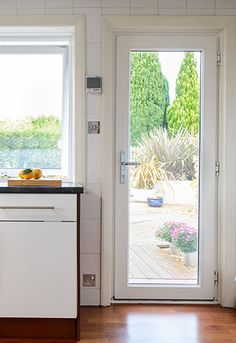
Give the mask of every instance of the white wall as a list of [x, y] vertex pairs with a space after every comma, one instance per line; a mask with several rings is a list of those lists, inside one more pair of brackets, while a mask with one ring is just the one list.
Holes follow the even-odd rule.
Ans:
[[[236, 15], [236, 0], [0, 0], [0, 15], [52, 15], [65, 14], [67, 15], [86, 14], [86, 73], [90, 75], [101, 75], [101, 21], [102, 15], [112, 14], [131, 15], [210, 15]], [[83, 195], [82, 204], [81, 253], [81, 273], [95, 273], [97, 278], [96, 288], [85, 288], [81, 286], [81, 304], [98, 305], [100, 302], [100, 259], [101, 205], [101, 139], [99, 135], [88, 135], [86, 152], [87, 154], [87, 185], [88, 194]], [[86, 116], [87, 120], [101, 120], [101, 97], [98, 95], [87, 95], [86, 104]]]

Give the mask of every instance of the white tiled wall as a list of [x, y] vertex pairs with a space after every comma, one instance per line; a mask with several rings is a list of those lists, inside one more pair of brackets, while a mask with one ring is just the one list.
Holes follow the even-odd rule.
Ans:
[[[90, 75], [101, 75], [101, 19], [102, 15], [111, 14], [134, 15], [236, 15], [236, 0], [0, 0], [0, 15], [31, 15], [86, 14], [86, 73]], [[87, 155], [87, 194], [82, 195], [81, 215], [82, 219], [81, 228], [81, 273], [96, 273], [96, 286], [92, 288], [81, 286], [81, 301], [82, 305], [98, 305], [100, 302], [100, 269], [101, 204], [101, 139], [99, 135], [88, 135], [86, 151]], [[87, 120], [93, 120], [97, 121], [101, 119], [101, 97], [98, 95], [86, 95], [86, 116]]]

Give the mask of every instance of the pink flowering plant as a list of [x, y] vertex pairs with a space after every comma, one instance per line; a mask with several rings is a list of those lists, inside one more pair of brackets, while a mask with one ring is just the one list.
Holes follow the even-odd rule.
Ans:
[[171, 221], [169, 222], [165, 222], [161, 228], [156, 232], [156, 237], [161, 240], [171, 243], [173, 240], [172, 232], [182, 226], [187, 224]]
[[197, 251], [198, 245], [198, 232], [196, 229], [186, 225], [187, 224], [182, 224], [181, 226], [177, 227], [173, 230], [170, 233], [172, 241], [176, 246], [178, 248], [183, 252], [185, 253]]

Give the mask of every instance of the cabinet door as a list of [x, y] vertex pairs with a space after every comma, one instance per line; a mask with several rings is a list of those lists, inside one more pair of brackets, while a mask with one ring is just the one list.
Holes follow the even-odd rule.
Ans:
[[76, 223], [53, 223], [5, 222], [0, 222], [0, 317], [7, 317], [50, 318], [75, 318], [77, 313], [77, 288], [76, 255]]

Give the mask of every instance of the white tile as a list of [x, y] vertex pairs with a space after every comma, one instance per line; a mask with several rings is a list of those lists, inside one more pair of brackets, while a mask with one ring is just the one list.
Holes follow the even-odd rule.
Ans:
[[156, 0], [144, 0], [146, 1], [140, 0], [130, 0], [130, 5], [131, 9], [133, 7], [138, 8], [136, 7], [141, 8], [139, 7], [144, 8], [149, 8], [147, 7], [153, 8], [157, 8], [158, 6], [158, 1]]
[[101, 114], [101, 94], [87, 94], [86, 97], [87, 110], [87, 114]]
[[[229, 9], [233, 8], [232, 9], [236, 8], [236, 0], [216, 0], [216, 9]], [[233, 13], [232, 15], [234, 15]]]
[[43, 15], [45, 14], [45, 10], [43, 8], [39, 9], [41, 8], [18, 8], [17, 11], [17, 15]]
[[111, 8], [112, 7], [116, 8], [119, 7], [128, 7], [128, 9], [130, 5], [129, 4], [129, 0], [102, 0], [102, 7], [107, 7]]
[[225, 14], [225, 16], [229, 15], [230, 17], [230, 15], [235, 16], [236, 14], [236, 8], [232, 9], [216, 9], [215, 11], [215, 15], [220, 15], [218, 16], [222, 15], [224, 16]]
[[96, 276], [96, 284], [94, 288], [100, 288], [100, 261], [101, 257], [100, 254], [80, 254], [80, 267], [81, 265], [80, 272], [80, 284], [81, 288], [90, 288], [88, 287], [84, 287], [83, 284], [83, 274], [95, 274]]
[[87, 188], [85, 189], [85, 193], [81, 195], [81, 219], [100, 219], [101, 217], [101, 185], [99, 184], [88, 184]]
[[45, 4], [45, 1], [43, 0], [17, 0], [17, 7], [20, 8], [30, 8], [28, 9], [35, 8], [44, 8]]
[[112, 8], [104, 7], [106, 8], [102, 8], [102, 15], [129, 15], [130, 9], [128, 8]]
[[189, 8], [191, 9], [187, 9], [187, 15], [204, 16], [211, 16], [215, 14], [215, 12], [214, 8]]
[[[101, 148], [101, 134], [99, 133], [97, 134], [88, 134], [87, 137], [87, 148], [90, 150], [95, 149], [100, 150]], [[91, 119], [96, 121], [98, 120], [96, 119]]]
[[101, 134], [88, 134], [87, 141], [87, 145], [88, 149], [100, 149], [101, 147]]
[[101, 0], [74, 0], [74, 7], [85, 7], [90, 8], [90, 7], [92, 8], [101, 7]]
[[4, 8], [0, 8], [0, 16], [16, 15], [17, 13], [17, 9], [15, 8], [6, 8], [8, 9]]
[[98, 44], [87, 44], [86, 47], [86, 74], [89, 75], [100, 75], [101, 73], [101, 45], [100, 43]]
[[45, 6], [47, 7], [45, 8], [72, 8], [73, 6], [73, 0], [46, 0]]
[[87, 120], [97, 121], [101, 121], [101, 114], [90, 114], [87, 116]]
[[187, 7], [190, 8], [206, 8], [211, 9], [209, 8], [214, 8], [214, 0], [187, 0]]
[[131, 8], [130, 10], [130, 14], [133, 15], [158, 15], [158, 8]]
[[101, 221], [98, 219], [85, 219], [81, 220], [80, 241], [80, 252], [83, 253], [95, 253], [100, 254], [101, 250], [100, 240], [101, 228]]
[[80, 302], [81, 306], [99, 306], [100, 304], [100, 289], [88, 288], [84, 288], [80, 290]]
[[179, 8], [186, 8], [186, 0], [159, 0], [159, 8], [174, 8], [172, 9]]
[[159, 8], [159, 15], [171, 15], [176, 16], [174, 15], [179, 15], [181, 16], [186, 15], [186, 10], [184, 7], [183, 9], [177, 8]]
[[87, 150], [87, 182], [90, 183], [100, 183], [101, 181], [101, 150], [97, 149], [91, 149]]
[[54, 15], [72, 15], [73, 13], [73, 8], [46, 8], [45, 10], [45, 14]]
[[16, 8], [17, 4], [16, 0], [0, 0], [0, 8]]
[[101, 43], [101, 8], [75, 8], [74, 10], [74, 14], [85, 14], [86, 16], [86, 43]]

